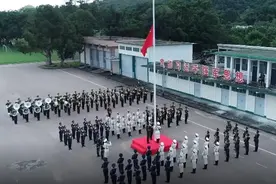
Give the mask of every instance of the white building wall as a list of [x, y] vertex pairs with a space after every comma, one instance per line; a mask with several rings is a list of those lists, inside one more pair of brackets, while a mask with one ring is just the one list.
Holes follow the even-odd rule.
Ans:
[[217, 89], [213, 86], [212, 86], [201, 84], [201, 97], [212, 101], [215, 101], [216, 91], [215, 89]]
[[215, 92], [215, 96], [214, 101], [220, 103], [221, 103], [221, 88], [215, 87], [214, 86], [215, 90], [214, 88]]
[[190, 82], [189, 80], [179, 79], [178, 78], [177, 84], [178, 82], [177, 88], [178, 86], [178, 90], [184, 93], [189, 94]]
[[87, 46], [85, 48], [85, 53], [86, 57], [85, 55], [86, 59], [86, 64], [90, 64], [90, 48], [91, 47]]
[[276, 115], [275, 111], [276, 107], [276, 97], [271, 95], [265, 95], [265, 116], [269, 119], [276, 120]]
[[81, 52], [80, 55], [80, 61], [81, 63], [85, 63], [85, 57], [84, 52]]
[[248, 92], [247, 91], [246, 100], [246, 110], [253, 113], [255, 112], [255, 96], [249, 95], [248, 96]]
[[[160, 61], [160, 59], [169, 60], [183, 60], [187, 62], [192, 62], [193, 52], [193, 45], [191, 44], [187, 44], [185, 45], [178, 45], [160, 46], [156, 46], [155, 51], [156, 52], [155, 57], [156, 61]], [[119, 49], [119, 53], [121, 54], [135, 56], [140, 57], [144, 57], [141, 52], [130, 51], [126, 50]], [[149, 62], [152, 62], [151, 59], [152, 54], [153, 50], [152, 48], [149, 48], [145, 57], [149, 59]], [[120, 48], [120, 46], [128, 47], [137, 48], [141, 49], [141, 46], [129, 45], [124, 44], [120, 44], [118, 48]]]
[[231, 90], [231, 88], [228, 90], [230, 90], [229, 99], [229, 105], [235, 107], [237, 107], [237, 92]]
[[190, 81], [189, 82], [189, 93], [188, 94], [194, 95], [194, 82]]
[[167, 85], [167, 89], [168, 88], [175, 90], [178, 90], [178, 84], [179, 86], [178, 82], [178, 78], [167, 76], [167, 82], [166, 80]]

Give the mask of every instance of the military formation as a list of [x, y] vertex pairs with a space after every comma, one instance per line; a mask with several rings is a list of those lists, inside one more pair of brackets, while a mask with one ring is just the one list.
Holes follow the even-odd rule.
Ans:
[[[151, 178], [152, 184], [156, 184], [157, 177], [160, 176], [161, 171], [164, 169], [166, 178], [166, 182], [170, 182], [171, 178], [171, 174], [175, 169], [176, 166], [179, 173], [179, 178], [183, 178], [184, 171], [186, 170], [187, 162], [190, 160], [192, 164], [192, 169], [191, 173], [195, 175], [199, 162], [199, 158], [202, 157], [202, 169], [207, 171], [208, 166], [210, 143], [210, 132], [207, 131], [202, 151], [200, 154], [199, 143], [199, 134], [196, 133], [191, 148], [188, 147], [188, 138], [186, 135], [180, 147], [179, 155], [177, 157], [177, 141], [174, 139], [167, 155], [164, 150], [164, 144], [162, 141], [157, 153], [153, 154], [149, 145], [146, 153], [141, 156], [140, 163], [138, 154], [136, 150], [130, 159], [128, 159], [125, 166], [125, 160], [122, 153], [119, 154], [119, 158], [116, 163], [111, 164], [111, 168], [109, 172], [109, 162], [108, 157], [104, 157], [102, 167], [104, 178], [104, 182], [108, 183], [110, 177], [112, 184], [119, 183], [126, 183], [131, 184], [134, 180], [136, 184], [140, 184], [148, 178], [148, 174]], [[240, 142], [238, 125], [236, 124], [233, 130], [231, 124], [228, 120], [224, 134], [224, 142], [225, 162], [229, 162], [230, 156], [230, 141], [229, 134], [233, 133], [233, 141], [236, 154], [235, 158], [239, 158], [240, 150]], [[214, 165], [219, 167], [220, 153], [220, 133], [218, 128], [214, 135], [214, 145], [213, 149], [214, 159]], [[245, 155], [249, 155], [249, 141], [250, 137], [247, 126], [243, 134], [245, 153]], [[255, 147], [254, 152], [258, 151], [260, 132], [257, 130], [254, 139]]]
[[34, 99], [28, 98], [25, 102], [18, 97], [17, 102], [13, 103], [8, 100], [6, 104], [6, 107], [9, 115], [15, 124], [19, 123], [18, 122], [18, 115], [22, 116], [25, 121], [29, 123], [29, 114], [33, 114], [37, 121], [40, 121], [40, 116], [42, 112], [49, 120], [51, 111], [60, 118], [62, 113], [63, 112], [70, 116], [72, 111], [80, 114], [81, 110], [85, 110], [89, 113], [93, 109], [98, 112], [100, 108], [108, 109], [111, 114], [111, 108], [115, 108], [119, 104], [122, 108], [127, 104], [131, 105], [135, 103], [139, 104], [142, 100], [145, 104], [148, 98], [148, 94], [150, 94], [150, 100], [152, 103], [153, 97], [153, 93], [142, 87], [143, 88], [137, 88], [129, 89], [131, 88], [110, 89], [94, 91], [93, 89], [89, 92], [84, 91], [84, 90], [80, 93], [76, 91], [72, 94], [66, 92], [64, 95], [57, 93], [56, 97], [49, 94], [47, 98], [43, 99], [38, 95]]

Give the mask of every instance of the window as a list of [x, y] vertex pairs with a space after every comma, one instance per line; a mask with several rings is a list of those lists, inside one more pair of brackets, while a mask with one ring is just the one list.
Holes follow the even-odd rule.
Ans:
[[191, 76], [190, 81], [191, 81], [199, 83], [201, 83], [201, 79], [193, 78]]
[[96, 50], [96, 60], [99, 61], [99, 50]]
[[168, 76], [177, 78], [177, 74], [173, 73], [168, 73]]
[[203, 80], [202, 83], [206, 85], [213, 86], [214, 86], [214, 82], [210, 82], [210, 81]]
[[187, 76], [179, 76], [179, 79], [189, 80], [189, 77]]
[[218, 84], [217, 83], [217, 87], [220, 88], [229, 90], [230, 87], [228, 85]]
[[125, 46], [120, 46], [120, 50], [125, 50]]
[[238, 87], [232, 87], [232, 91], [238, 92], [241, 93], [246, 93], [246, 89], [236, 88]]
[[261, 98], [265, 98], [265, 94], [263, 93], [261, 93], [253, 91], [249, 91], [249, 95]]
[[138, 48], [133, 48], [133, 51], [136, 52], [140, 52], [140, 49]]
[[267, 62], [261, 61], [260, 62], [260, 73], [267, 74], [266, 71], [267, 73]]
[[227, 68], [231, 68], [231, 57], [227, 57]]
[[127, 52], [128, 51], [132, 51], [132, 47], [126, 47]]
[[114, 57], [115, 55], [115, 48], [111, 48], [110, 50], [111, 52], [111, 57]]
[[243, 71], [247, 71], [248, 64], [247, 66], [248, 63], [248, 60], [246, 59], [242, 59], [242, 69]]
[[218, 63], [224, 63], [225, 59], [225, 57], [223, 56], [219, 56], [218, 61]]

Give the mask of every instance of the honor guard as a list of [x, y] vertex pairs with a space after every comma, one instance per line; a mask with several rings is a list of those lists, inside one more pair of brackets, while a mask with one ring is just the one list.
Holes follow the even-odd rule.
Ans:
[[138, 162], [138, 155], [136, 150], [134, 150], [134, 154], [132, 155], [132, 159], [134, 167], [135, 169], [138, 165], [139, 167]]
[[174, 165], [173, 158], [173, 149], [174, 148], [170, 147], [168, 155], [170, 159], [170, 167], [171, 173], [173, 170]]
[[184, 168], [185, 155], [181, 152], [180, 153], [178, 162], [179, 172], [180, 173], [179, 178], [183, 178]]
[[104, 133], [104, 123], [100, 120], [98, 121], [100, 122], [99, 125], [100, 123], [99, 127], [100, 133], [100, 137], [103, 137]]
[[147, 159], [148, 169], [152, 168], [151, 167], [152, 157], [152, 153], [151, 148], [149, 145], [147, 148], [146, 155]]
[[126, 121], [125, 116], [122, 116], [121, 121], [122, 132], [125, 133], [126, 133]]
[[231, 131], [232, 129], [231, 121], [227, 121], [226, 129], [227, 131]]
[[86, 109], [89, 114], [90, 111], [90, 107], [89, 100], [89, 96], [86, 96], [85, 105], [86, 103]]
[[59, 124], [59, 128], [58, 126], [59, 130], [59, 136], [60, 142], [63, 142], [63, 135], [64, 131], [63, 133], [63, 127], [61, 121]]
[[228, 139], [225, 143], [224, 149], [226, 158], [225, 161], [225, 162], [229, 162], [230, 152], [230, 143]]
[[127, 176], [128, 184], [132, 184], [132, 166], [131, 159], [128, 159], [127, 163], [128, 161], [128, 163], [125, 169], [127, 174]]
[[104, 139], [104, 145], [103, 143], [104, 153], [104, 158], [108, 158], [109, 154], [109, 147], [113, 145], [112, 144], [110, 141], [108, 143], [107, 139]]
[[72, 135], [70, 131], [68, 129], [68, 136], [67, 134], [68, 138], [67, 136], [68, 145], [68, 149], [71, 150], [72, 150]]
[[152, 165], [150, 169], [149, 169], [151, 174], [152, 182], [152, 184], [156, 184], [156, 179], [157, 175], [156, 170], [156, 164], [155, 159], [152, 163]]
[[67, 144], [68, 142], [67, 143], [68, 139], [68, 132], [65, 126], [64, 131], [64, 146], [65, 146], [69, 145]]
[[239, 158], [240, 142], [240, 138], [238, 136], [237, 139], [235, 141], [235, 150], [236, 154], [235, 158]]
[[100, 150], [101, 148], [100, 153], [100, 154], [102, 161], [105, 157], [104, 156], [105, 150], [103, 144], [103, 140], [101, 138], [97, 138], [100, 140], [101, 145]]
[[243, 134], [243, 138], [245, 138], [249, 132], [248, 133], [248, 128], [247, 126]]
[[112, 168], [110, 172], [110, 176], [111, 178], [112, 184], [116, 184], [117, 182], [116, 166], [116, 165], [114, 162], [112, 165]]
[[141, 184], [142, 180], [141, 179], [140, 172], [141, 174], [140, 168], [138, 165], [136, 168], [135, 166], [135, 170], [134, 177], [135, 175], [136, 184]]
[[254, 137], [254, 141], [255, 147], [254, 152], [257, 152], [258, 151], [259, 143], [259, 139], [260, 133], [259, 135], [259, 131], [258, 129]]
[[194, 174], [196, 173], [196, 169], [197, 161], [198, 157], [197, 159], [197, 153], [198, 151], [197, 150], [193, 150], [192, 156], [191, 157], [192, 167], [193, 169], [191, 173]]
[[188, 146], [186, 144], [182, 144], [181, 153], [181, 155], [182, 153], [184, 157], [183, 162], [183, 167], [186, 168], [186, 161], [188, 157]]
[[121, 152], [119, 155], [119, 159], [117, 161], [118, 167], [120, 174], [123, 174], [124, 172], [124, 160], [123, 155]]
[[164, 166], [164, 162], [165, 156], [164, 149], [165, 147], [163, 142], [161, 142], [159, 148], [158, 153], [159, 151], [160, 156], [161, 166]]
[[221, 141], [220, 140], [219, 134], [219, 130], [218, 127], [214, 135], [214, 141], [215, 139], [214, 143]]
[[142, 124], [142, 120], [141, 116], [138, 116], [137, 120], [138, 132], [140, 134], [142, 134], [142, 130], [143, 126]]
[[244, 141], [245, 145], [245, 155], [248, 155], [249, 153], [249, 143], [250, 137], [248, 133], [245, 137]]
[[71, 123], [71, 124], [72, 138], [75, 139], [76, 127], [76, 125], [73, 119]]
[[177, 142], [174, 138], [172, 145], [171, 146], [173, 150], [173, 161], [175, 164], [176, 160], [176, 152]]
[[112, 111], [110, 107], [110, 105], [107, 109], [108, 116], [111, 117]]
[[111, 129], [111, 133], [113, 137], [115, 134], [116, 123], [114, 117], [112, 117], [111, 120], [110, 125], [111, 123], [111, 128], [110, 126]]
[[154, 160], [156, 164], [156, 172], [157, 176], [160, 176], [160, 168], [161, 164], [160, 159], [161, 157], [159, 152], [157, 152], [155, 157]]
[[85, 134], [87, 134], [88, 128], [87, 123], [88, 125], [86, 118], [84, 118], [83, 127], [83, 128], [85, 132]]
[[109, 163], [107, 159], [105, 158], [101, 168], [103, 169], [104, 181], [104, 183], [108, 183], [108, 165]]
[[121, 126], [119, 121], [117, 121], [116, 125], [116, 129], [117, 139], [118, 139], [122, 138], [120, 136], [121, 130]]
[[132, 125], [133, 131], [136, 131], [137, 121], [137, 119], [135, 113], [133, 113], [132, 116]]
[[129, 118], [127, 122], [127, 126], [128, 136], [131, 137], [132, 135], [131, 136], [132, 126], [131, 119]]
[[165, 163], [166, 178], [166, 182], [168, 182], [169, 184], [170, 181], [171, 167], [170, 168], [171, 163], [170, 158], [168, 155], [166, 162]]
[[124, 95], [122, 93], [120, 96], [121, 107], [124, 107]]
[[108, 124], [106, 124], [105, 127], [105, 136], [108, 141], [109, 141], [110, 128]]
[[185, 107], [185, 124], [189, 123], [188, 122], [189, 112], [187, 107]]
[[78, 126], [76, 135], [77, 141], [78, 144], [80, 142], [81, 132], [81, 128], [79, 127]]
[[209, 141], [210, 139], [210, 133], [208, 129], [205, 136], [205, 141], [207, 137]]
[[176, 126], [179, 126], [179, 122], [181, 121], [181, 111], [178, 109], [176, 113]]
[[84, 128], [82, 128], [81, 131], [81, 143], [82, 147], [85, 147], [85, 143], [86, 133]]
[[95, 102], [96, 111], [99, 111], [99, 99], [96, 99]]
[[[100, 153], [101, 148], [102, 144], [101, 139], [98, 139], [96, 140], [97, 144], [96, 145], [97, 157], [100, 157], [101, 156]], [[103, 159], [103, 155], [102, 153], [102, 157]], [[94, 140], [95, 140], [95, 139], [94, 138]]]
[[146, 128], [147, 136], [147, 142], [148, 144], [151, 142], [149, 142], [151, 138], [151, 127], [150, 123], [146, 125], [148, 126]]
[[206, 170], [208, 165], [208, 146], [205, 146], [203, 152], [202, 151], [202, 156], [204, 161], [204, 165], [203, 169]]
[[142, 160], [140, 161], [140, 165], [142, 172], [142, 180], [145, 181], [146, 181], [147, 177], [147, 173], [146, 166], [147, 160], [145, 155], [142, 155]]
[[88, 132], [89, 140], [92, 140], [93, 130], [93, 126], [90, 121], [88, 124]]
[[219, 158], [219, 142], [216, 142], [214, 148], [215, 164], [214, 165], [218, 166]]
[[160, 136], [161, 132], [160, 134], [161, 127], [159, 122], [157, 122], [156, 126], [154, 128], [154, 137], [155, 141], [159, 144], [160, 140]]
[[238, 124], [236, 123], [234, 128], [233, 129], [233, 134], [237, 134], [236, 133], [238, 130]]
[[94, 144], [98, 143], [97, 142], [97, 140], [99, 136], [98, 128], [97, 127], [95, 123], [93, 126], [93, 136]]
[[77, 105], [77, 114], [80, 114], [81, 103], [79, 98], [78, 100]]

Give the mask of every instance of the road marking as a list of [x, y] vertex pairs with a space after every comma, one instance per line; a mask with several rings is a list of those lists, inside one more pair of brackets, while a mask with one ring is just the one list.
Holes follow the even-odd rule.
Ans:
[[63, 70], [59, 70], [62, 72], [74, 77], [86, 82], [88, 82], [92, 84], [100, 87], [105, 89], [108, 88], [104, 86], [99, 84], [92, 81], [79, 76]]
[[[190, 120], [187, 121], [190, 122], [196, 125], [206, 129], [208, 130], [212, 130], [211, 131], [215, 132], [217, 131], [213, 129], [208, 127], [195, 122]], [[267, 153], [272, 155], [275, 156], [276, 156], [276, 153], [271, 152], [262, 148], [259, 148], [259, 150], [260, 150]], [[250, 144], [248, 144], [252, 147], [256, 147], [254, 145]], [[220, 135], [222, 135], [224, 134], [220, 132]], [[244, 141], [240, 141], [243, 143], [244, 143]], [[233, 138], [231, 135], [230, 138]]]
[[256, 164], [266, 169], [268, 168], [268, 167], [258, 163], [257, 161]]

